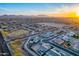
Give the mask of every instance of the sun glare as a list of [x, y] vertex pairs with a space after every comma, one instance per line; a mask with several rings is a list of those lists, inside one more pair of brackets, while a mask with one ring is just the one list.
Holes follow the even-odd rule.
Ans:
[[79, 10], [76, 11], [76, 16], [79, 16]]

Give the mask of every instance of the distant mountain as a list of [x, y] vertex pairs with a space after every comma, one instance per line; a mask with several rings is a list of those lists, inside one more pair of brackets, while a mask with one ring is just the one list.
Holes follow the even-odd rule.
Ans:
[[2, 15], [1, 17], [0, 15], [0, 19], [5, 18], [28, 18], [31, 17], [29, 18], [38, 17], [49, 17], [46, 15], [29, 15], [31, 16], [27, 15]]
[[0, 20], [2, 18], [25, 18], [29, 16], [17, 15], [2, 15], [4, 16], [0, 16]]
[[37, 15], [37, 17], [48, 17], [48, 15]]
[[71, 24], [76, 23], [74, 24], [79, 24], [79, 18], [66, 17], [49, 17], [46, 15], [35, 15], [37, 16], [33, 15], [28, 16], [30, 15], [2, 15], [4, 16], [0, 16], [0, 19], [7, 19], [5, 18], [9, 19], [13, 20], [11, 19], [15, 20], [14, 19], [18, 21], [19, 20], [23, 20], [25, 23], [25, 20], [31, 22], [57, 22], [62, 23]]

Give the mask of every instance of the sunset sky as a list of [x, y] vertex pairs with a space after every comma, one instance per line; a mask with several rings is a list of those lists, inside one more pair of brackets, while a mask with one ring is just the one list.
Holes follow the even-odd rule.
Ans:
[[22, 3], [24, 4], [20, 3], [19, 4], [17, 3], [12, 4], [14, 3], [0, 3], [0, 15], [46, 15], [50, 17], [79, 17], [79, 4], [73, 4], [75, 3], [70, 4], [64, 3], [66, 4], [62, 3], [34, 3], [36, 4], [32, 3]]

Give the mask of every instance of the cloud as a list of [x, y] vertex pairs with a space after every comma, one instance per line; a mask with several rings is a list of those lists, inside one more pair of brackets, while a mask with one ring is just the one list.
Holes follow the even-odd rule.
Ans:
[[0, 15], [3, 15], [8, 13], [10, 12], [6, 9], [2, 8], [0, 8]]
[[52, 13], [63, 13], [70, 12], [74, 12], [78, 10], [79, 10], [79, 4], [74, 4], [76, 5], [73, 4], [71, 5], [63, 5], [59, 7], [53, 9], [55, 10], [52, 10]]

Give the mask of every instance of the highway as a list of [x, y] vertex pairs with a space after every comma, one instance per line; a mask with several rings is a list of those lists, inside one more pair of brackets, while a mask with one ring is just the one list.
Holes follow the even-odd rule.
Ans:
[[8, 48], [4, 39], [1, 32], [0, 33], [0, 56], [10, 56], [11, 55], [9, 50], [8, 49]]
[[79, 53], [77, 53], [69, 49], [65, 48], [54, 42], [49, 41], [45, 41], [46, 43], [50, 43], [50, 44], [55, 46], [56, 47], [57, 47], [71, 54], [71, 55], [78, 56], [79, 56]]

